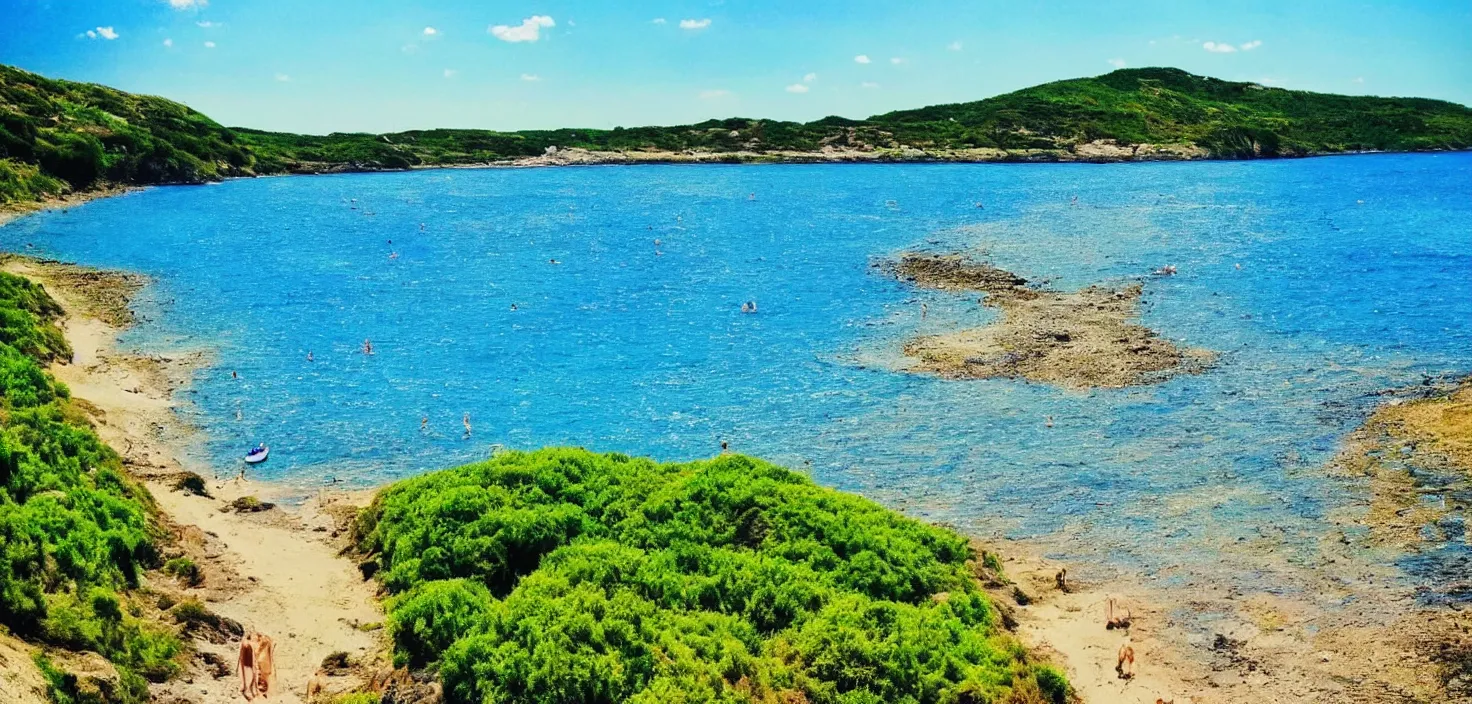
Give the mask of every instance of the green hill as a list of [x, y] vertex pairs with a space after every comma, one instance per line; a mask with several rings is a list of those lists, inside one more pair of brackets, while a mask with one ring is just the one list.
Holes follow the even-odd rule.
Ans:
[[12, 67], [0, 66], [0, 204], [95, 188], [101, 183], [126, 184], [198, 183], [231, 175], [249, 175], [254, 157], [236, 141], [235, 133], [184, 105], [158, 97], [137, 95], [93, 84], [50, 79]]
[[0, 206], [108, 184], [196, 183], [233, 175], [396, 169], [424, 166], [489, 163], [542, 156], [552, 147], [597, 152], [580, 158], [598, 161], [761, 161], [878, 160], [1031, 161], [1289, 157], [1355, 151], [1412, 151], [1472, 148], [1472, 108], [1439, 100], [1331, 95], [1218, 80], [1168, 68], [1123, 69], [1098, 77], [1058, 81], [983, 100], [888, 113], [858, 121], [834, 116], [806, 123], [736, 118], [679, 126], [505, 132], [461, 129], [418, 130], [386, 134], [336, 133], [320, 137], [225, 127], [178, 103], [89, 84], [51, 79], [0, 65]]

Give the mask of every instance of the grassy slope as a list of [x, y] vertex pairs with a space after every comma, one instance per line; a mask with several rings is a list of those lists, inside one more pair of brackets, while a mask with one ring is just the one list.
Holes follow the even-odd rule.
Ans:
[[51, 79], [0, 64], [0, 204], [60, 194], [68, 190], [86, 190], [104, 182], [126, 184], [197, 183], [231, 175], [252, 173], [253, 156], [237, 142], [236, 134], [186, 106], [162, 98], [132, 94], [98, 85]]
[[[144, 569], [158, 563], [158, 537], [151, 496], [124, 473], [119, 457], [96, 437], [84, 412], [71, 401], [67, 388], [44, 371], [43, 363], [71, 354], [54, 322], [61, 309], [40, 287], [12, 274], [0, 273], [0, 444], [0, 625], [22, 638], [72, 650], [98, 652], [115, 664], [121, 676], [121, 687], [108, 701], [129, 704], [147, 701], [146, 679], [160, 681], [177, 674], [185, 647], [171, 630], [139, 617], [142, 612], [133, 592]], [[53, 698], [61, 704], [80, 702], [76, 680], [42, 659], [42, 669], [51, 680]]]
[[942, 152], [975, 148], [1053, 150], [1064, 157], [1077, 144], [1108, 138], [1123, 144], [1194, 144], [1218, 158], [1289, 156], [1364, 150], [1404, 151], [1472, 148], [1472, 108], [1427, 99], [1356, 97], [1293, 91], [1195, 76], [1176, 69], [1123, 69], [1103, 76], [1055, 82], [979, 101], [894, 112], [859, 121], [833, 117], [807, 123], [732, 118], [682, 126], [506, 132], [439, 129], [383, 134], [295, 135], [221, 126], [193, 110], [161, 98], [133, 95], [101, 86], [49, 79], [0, 65], [0, 205], [90, 188], [101, 182], [128, 184], [195, 183], [225, 176], [325, 170], [400, 169], [420, 165], [480, 163], [540, 155], [550, 146], [631, 152], [814, 152], [831, 147], [866, 151], [917, 148]]
[[399, 663], [438, 670], [448, 704], [627, 702], [800, 702], [843, 704], [978, 702], [1033, 704], [1068, 701], [1068, 687], [1059, 672], [1037, 663], [1001, 628], [996, 610], [975, 584], [967, 541], [953, 532], [913, 521], [861, 498], [821, 487], [786, 469], [739, 455], [677, 465], [571, 449], [542, 449], [424, 475], [385, 488], [359, 519], [357, 540], [388, 593], [389, 626]]

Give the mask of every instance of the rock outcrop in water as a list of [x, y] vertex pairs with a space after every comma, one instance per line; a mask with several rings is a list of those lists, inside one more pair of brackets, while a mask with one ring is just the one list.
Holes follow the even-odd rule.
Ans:
[[1075, 389], [1125, 387], [1159, 382], [1181, 373], [1200, 373], [1215, 357], [1210, 351], [1179, 347], [1137, 323], [1142, 288], [1138, 282], [1116, 289], [1093, 285], [1071, 293], [1027, 286], [1025, 279], [991, 265], [958, 255], [906, 254], [892, 267], [895, 275], [920, 287], [947, 291], [984, 293], [983, 304], [1000, 310], [1000, 319], [985, 327], [920, 337], [905, 344], [904, 353], [916, 360], [910, 371], [964, 379], [1021, 378]]

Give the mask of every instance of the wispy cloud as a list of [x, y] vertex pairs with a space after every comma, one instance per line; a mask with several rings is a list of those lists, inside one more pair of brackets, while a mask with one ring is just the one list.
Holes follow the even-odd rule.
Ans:
[[907, 62], [907, 59], [900, 57], [892, 57], [889, 62], [894, 65], [899, 65]]
[[537, 82], [542, 80], [539, 75], [533, 74], [523, 73], [520, 77], [521, 80], [527, 82]]
[[552, 17], [543, 15], [536, 15], [525, 19], [518, 26], [498, 25], [488, 27], [488, 32], [500, 40], [513, 43], [528, 42], [537, 42], [540, 38], [540, 29], [549, 28], [556, 26]]
[[218, 27], [223, 25], [221, 23], [206, 20], [204, 21], [197, 21], [196, 25], [202, 28], [209, 29]]
[[1233, 53], [1237, 51], [1236, 47], [1230, 44], [1211, 41], [1207, 41], [1202, 44], [1202, 48], [1208, 52], [1217, 53]]
[[438, 35], [439, 31], [435, 28], [431, 26], [425, 26], [422, 31], [422, 35], [426, 37], [432, 37]]
[[173, 42], [171, 38], [165, 38], [162, 43], [164, 47], [173, 47]]
[[186, 10], [207, 5], [207, 0], [167, 0], [168, 4], [173, 8], [177, 10]]
[[204, 47], [208, 49], [212, 49], [216, 47], [216, 43], [212, 41], [205, 41], [203, 44]]
[[711, 25], [712, 20], [708, 18], [702, 19], [682, 19], [679, 23], [679, 28], [687, 30], [698, 30], [707, 28]]
[[662, 17], [652, 19], [652, 23], [658, 25], [663, 25], [667, 24], [667, 20]]
[[731, 91], [724, 89], [709, 89], [699, 92], [699, 98], [706, 100], [717, 99], [731, 95]]
[[861, 54], [854, 57], [854, 62], [861, 64], [870, 64], [871, 60], [869, 56]]
[[278, 73], [275, 76], [275, 80], [279, 82], [290, 82], [291, 78], [288, 74]]
[[867, 89], [874, 89], [879, 87], [879, 83], [866, 81], [860, 84], [861, 87]]
[[818, 74], [814, 73], [807, 73], [803, 78], [804, 83], [810, 83], [815, 82], [818, 78]]
[[788, 86], [785, 88], [786, 92], [797, 94], [804, 94], [809, 92], [810, 90], [809, 86], [801, 83], [797, 83]]
[[447, 68], [443, 70], [443, 77], [447, 79], [452, 78], [458, 73], [455, 69]]
[[1242, 44], [1239, 48], [1243, 51], [1250, 51], [1261, 46], [1264, 43], [1260, 40], [1255, 40]]
[[1120, 58], [1107, 59], [1107, 63], [1117, 69], [1121, 69], [1126, 67], [1126, 63], [1124, 59]]
[[106, 40], [116, 40], [119, 36], [112, 26], [101, 27], [100, 25], [93, 30], [88, 30], [77, 36], [82, 37], [84, 36], [89, 39], [96, 39], [100, 38]]
[[948, 50], [958, 52], [963, 50], [964, 46], [960, 39], [952, 42], [947, 46]]
[[1365, 79], [1362, 77], [1355, 77], [1352, 81], [1352, 83], [1359, 84], [1361, 85], [1365, 83]]

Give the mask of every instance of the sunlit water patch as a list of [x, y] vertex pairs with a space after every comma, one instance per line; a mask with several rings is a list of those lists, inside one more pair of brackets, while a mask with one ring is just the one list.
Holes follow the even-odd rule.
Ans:
[[[248, 444], [270, 443], [272, 456], [257, 474], [310, 485], [330, 477], [367, 485], [486, 456], [493, 448], [565, 444], [673, 459], [709, 456], [721, 443], [810, 472], [816, 480], [970, 530], [1029, 538], [1066, 533], [1092, 548], [1072, 557], [1148, 571], [1220, 559], [1219, 550], [1269, 535], [1305, 556], [1326, 531], [1322, 516], [1364, 496], [1320, 470], [1382, 390], [1472, 370], [1472, 154], [1193, 164], [641, 167], [439, 171], [234, 181], [210, 187], [162, 188], [25, 219], [0, 229], [0, 247], [149, 274], [156, 280], [136, 305], [146, 322], [127, 335], [126, 344], [147, 350], [213, 346], [215, 361], [182, 396], [187, 419], [205, 431], [195, 460], [233, 475]], [[996, 315], [969, 296], [913, 289], [875, 270], [874, 262], [914, 249], [981, 251], [1002, 268], [1061, 289], [1144, 279], [1144, 323], [1172, 340], [1220, 354], [1210, 372], [1144, 387], [1083, 393], [1012, 381], [948, 381], [896, 372], [899, 346], [910, 336], [982, 324]], [[1465, 559], [1463, 545], [1437, 552], [1439, 560]], [[1153, 279], [1148, 272], [1169, 263], [1180, 275]]]

